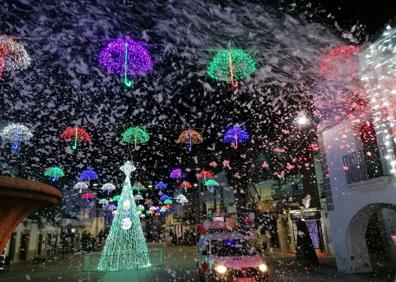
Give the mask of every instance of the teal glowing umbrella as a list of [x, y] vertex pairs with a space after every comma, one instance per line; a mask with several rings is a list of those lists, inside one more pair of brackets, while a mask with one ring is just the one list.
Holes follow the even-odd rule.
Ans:
[[60, 178], [65, 176], [64, 172], [63, 171], [60, 167], [51, 167], [47, 169], [46, 169], [44, 173], [44, 176], [48, 177], [54, 182], [58, 181], [59, 179]]

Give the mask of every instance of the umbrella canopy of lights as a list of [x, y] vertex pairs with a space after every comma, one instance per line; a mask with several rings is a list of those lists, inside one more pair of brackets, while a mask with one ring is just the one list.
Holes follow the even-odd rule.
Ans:
[[182, 178], [184, 177], [183, 172], [181, 168], [177, 168], [173, 169], [170, 173], [170, 178], [175, 179], [177, 180], [175, 181], [177, 181]]
[[211, 191], [212, 191], [214, 187], [219, 185], [219, 184], [216, 180], [212, 179], [210, 179], [206, 181], [205, 180], [204, 185], [207, 186], [208, 190]]
[[130, 88], [134, 87], [134, 82], [132, 78], [136, 78], [140, 76], [145, 76], [152, 70], [153, 66], [149, 52], [145, 47], [143, 43], [124, 39], [117, 39], [108, 43], [105, 48], [102, 49], [99, 56], [99, 61], [101, 65], [105, 67], [108, 73], [123, 76], [123, 83], [125, 87]]
[[243, 143], [249, 140], [249, 135], [246, 130], [241, 127], [237, 125], [233, 125], [233, 126], [228, 127], [224, 135], [224, 142], [229, 143], [231, 143], [231, 145], [234, 149], [238, 149], [238, 144]]
[[85, 190], [89, 188], [88, 184], [85, 182], [81, 181], [77, 183], [76, 183], [73, 188], [75, 190], [79, 190], [79, 194], [80, 192], [81, 194], [82, 190]]
[[154, 212], [160, 208], [153, 206], [149, 208], [150, 211]]
[[30, 57], [21, 43], [16, 42], [9, 36], [4, 35], [0, 35], [0, 79], [3, 77], [4, 73], [9, 72], [16, 70], [21, 70], [26, 69], [30, 65], [31, 61]]
[[168, 210], [167, 206], [164, 206], [160, 208], [158, 212], [160, 213], [164, 213], [168, 211]]
[[88, 167], [87, 169], [83, 170], [84, 171], [80, 173], [79, 179], [82, 181], [93, 181], [98, 180], [98, 176], [96, 172], [91, 168]]
[[138, 211], [144, 211], [145, 209], [146, 208], [142, 205], [138, 205], [137, 208]]
[[192, 188], [192, 187], [191, 183], [187, 181], [183, 181], [180, 185], [180, 187], [179, 185], [180, 189], [185, 189], [183, 190], [188, 191], [186, 190]]
[[148, 132], [144, 129], [140, 127], [131, 127], [124, 131], [124, 133], [122, 135], [122, 141], [128, 143], [133, 143], [136, 149], [137, 144], [143, 144], [149, 141], [149, 136]]
[[180, 194], [176, 196], [176, 202], [183, 205], [188, 203], [189, 202], [185, 195], [181, 194]]
[[118, 201], [122, 198], [121, 197], [120, 195], [117, 195], [113, 197], [112, 200], [113, 201]]
[[12, 153], [16, 154], [19, 153], [22, 141], [26, 141], [30, 140], [33, 136], [29, 128], [22, 124], [16, 123], [10, 123], [0, 132], [0, 136], [7, 142], [11, 143], [11, 149]]
[[183, 131], [179, 136], [177, 142], [180, 143], [188, 144], [188, 150], [191, 151], [192, 149], [192, 145], [194, 144], [198, 144], [203, 142], [203, 138], [201, 134], [196, 131], [192, 129], [190, 129]]
[[59, 167], [49, 167], [51, 168], [47, 168], [44, 173], [44, 176], [48, 177], [54, 182], [58, 181], [59, 179], [60, 178], [65, 176], [64, 171]]
[[139, 182], [135, 182], [137, 183], [133, 183], [135, 184], [131, 187], [132, 191], [137, 191], [139, 192], [145, 190], [145, 187]]
[[210, 63], [208, 67], [207, 72], [208, 76], [216, 80], [229, 82], [233, 88], [238, 88], [238, 81], [242, 80], [251, 74], [256, 70], [256, 64], [252, 57], [244, 52], [243, 50], [237, 49], [231, 49], [229, 50], [225, 50], [218, 52], [214, 58]]
[[136, 201], [144, 200], [143, 196], [141, 195], [135, 195], [134, 198], [135, 202]]
[[207, 179], [209, 179], [214, 178], [213, 174], [209, 171], [203, 170], [201, 170], [199, 174], [198, 173], [197, 177], [199, 180], [203, 180], [205, 183]]
[[85, 199], [87, 202], [88, 204], [93, 198], [94, 200], [94, 194], [92, 193], [86, 193], [82, 195], [82, 199]]
[[98, 203], [102, 205], [108, 205], [108, 200], [106, 199], [99, 199]]
[[164, 202], [164, 204], [169, 205], [173, 204], [172, 200], [170, 199], [166, 199]]
[[73, 141], [72, 148], [74, 150], [76, 150], [78, 146], [79, 141], [82, 142], [80, 141], [90, 142], [91, 138], [89, 134], [87, 133], [85, 129], [77, 127], [68, 127], [60, 134], [60, 138], [68, 142], [69, 142]]
[[160, 182], [156, 184], [155, 189], [158, 190], [162, 190], [167, 189], [167, 185], [161, 181]]
[[166, 200], [171, 198], [166, 194], [163, 194], [162, 196], [161, 194], [160, 201], [164, 202]]
[[345, 78], [354, 77], [359, 74], [359, 61], [357, 55], [361, 49], [359, 46], [349, 45], [344, 45], [331, 49], [329, 52], [325, 53], [320, 63], [319, 72], [321, 76], [331, 80], [344, 80]]
[[115, 185], [112, 183], [105, 183], [101, 188], [101, 190], [107, 192], [109, 194], [116, 189]]
[[118, 207], [117, 206], [113, 204], [109, 204], [107, 207], [108, 210], [114, 210]]

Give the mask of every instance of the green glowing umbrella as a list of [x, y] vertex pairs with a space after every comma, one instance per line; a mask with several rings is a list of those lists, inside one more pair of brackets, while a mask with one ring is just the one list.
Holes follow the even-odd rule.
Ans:
[[255, 62], [251, 56], [247, 54], [242, 50], [238, 49], [231, 49], [229, 50], [225, 50], [218, 52], [214, 58], [210, 63], [208, 67], [207, 72], [208, 76], [215, 80], [222, 81], [230, 82], [233, 88], [238, 87], [238, 81], [242, 80], [251, 74], [256, 70], [256, 66]]
[[140, 127], [129, 127], [122, 135], [122, 141], [125, 142], [130, 143], [134, 143], [136, 149], [137, 144], [142, 144], [148, 142], [149, 138], [149, 136], [148, 132], [144, 129]]

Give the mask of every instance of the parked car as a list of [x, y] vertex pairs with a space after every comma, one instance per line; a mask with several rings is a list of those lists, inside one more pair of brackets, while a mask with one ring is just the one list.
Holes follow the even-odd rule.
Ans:
[[197, 256], [197, 265], [199, 276], [201, 281], [221, 281], [250, 282], [267, 281], [269, 274], [269, 268], [265, 259], [255, 250], [251, 244], [251, 237], [234, 231], [230, 232], [224, 231], [202, 235], [200, 238]]
[[9, 271], [10, 262], [10, 258], [9, 257], [4, 255], [0, 255], [0, 270], [1, 272], [5, 271]]

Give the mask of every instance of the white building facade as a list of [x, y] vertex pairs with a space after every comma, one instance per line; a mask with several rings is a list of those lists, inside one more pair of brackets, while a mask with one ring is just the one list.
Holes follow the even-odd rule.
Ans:
[[359, 107], [353, 109], [341, 119], [334, 120], [330, 123], [324, 123], [320, 126], [326, 178], [323, 184], [324, 192], [329, 203], [328, 216], [332, 241], [331, 246], [334, 253], [339, 271], [348, 272], [369, 272], [379, 267], [396, 266], [396, 122], [396, 29], [388, 27], [378, 40], [361, 52], [359, 56], [361, 97], [365, 102]]

